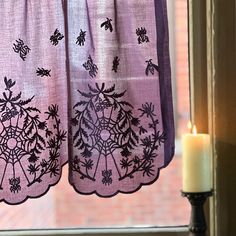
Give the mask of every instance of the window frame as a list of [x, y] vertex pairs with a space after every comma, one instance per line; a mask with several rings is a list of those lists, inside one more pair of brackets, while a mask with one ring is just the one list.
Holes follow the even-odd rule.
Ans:
[[[203, 90], [202, 86], [207, 80], [207, 68], [204, 67], [207, 64], [206, 29], [207, 22], [206, 17], [206, 0], [201, 0], [197, 1], [193, 0], [188, 0], [188, 11], [189, 33], [189, 56], [190, 78], [191, 119], [197, 124], [201, 131], [205, 131], [208, 130], [208, 119], [202, 120], [199, 110], [204, 109], [207, 115], [208, 107], [206, 102], [203, 108], [202, 106], [202, 101], [207, 101], [207, 90]], [[70, 235], [81, 235], [92, 236], [107, 235], [114, 236], [122, 234], [122, 236], [138, 235], [141, 236], [150, 236], [154, 235], [163, 236], [188, 236], [188, 230], [186, 226], [178, 226], [174, 227], [140, 227], [118, 228], [102, 228], [76, 229], [57, 229], [13, 230], [4, 230], [0, 231], [0, 236], [43, 236]], [[206, 209], [206, 213], [209, 212], [209, 206], [207, 204]], [[197, 47], [193, 45], [198, 39]], [[195, 35], [201, 35], [201, 37], [196, 38]], [[207, 216], [207, 220], [209, 223], [209, 213]], [[199, 25], [199, 19], [201, 23]]]
[[90, 236], [101, 235], [118, 236], [116, 235], [129, 236], [135, 235], [142, 236], [152, 236], [156, 235], [171, 236], [186, 236], [188, 235], [188, 231], [187, 227], [182, 226], [180, 227], [140, 227], [118, 228], [93, 228], [87, 229], [89, 228], [79, 229], [55, 229], [33, 230], [18, 230], [8, 231], [10, 230], [2, 231], [0, 232], [0, 236], [57, 236], [61, 235], [66, 236], [70, 235], [77, 236], [83, 235]]
[[235, 88], [236, 84], [235, 82], [236, 72], [235, 68], [236, 60], [236, 4], [234, 0], [227, 1], [226, 4], [219, 0], [209, 0], [207, 3], [207, 51], [208, 79], [209, 115], [210, 133], [212, 138], [213, 154], [213, 184], [214, 192], [213, 197], [210, 203], [210, 217], [211, 235], [218, 236], [224, 235], [231, 236], [235, 235], [236, 226], [235, 221], [236, 204], [235, 203], [236, 189], [234, 185], [236, 178], [236, 173], [235, 169], [236, 161], [235, 157], [236, 153], [235, 145], [236, 135], [236, 127], [235, 122], [236, 116], [235, 103], [236, 99]]

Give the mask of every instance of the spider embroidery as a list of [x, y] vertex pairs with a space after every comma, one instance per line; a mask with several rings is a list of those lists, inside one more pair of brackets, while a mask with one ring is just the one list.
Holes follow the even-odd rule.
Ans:
[[104, 27], [105, 27], [105, 30], [108, 30], [109, 29], [111, 33], [113, 30], [113, 28], [111, 23], [112, 19], [107, 18], [107, 20], [101, 24], [101, 28]]
[[89, 74], [92, 78], [95, 77], [98, 72], [97, 73], [98, 67], [97, 68], [96, 64], [94, 64], [92, 59], [90, 55], [89, 56], [87, 62], [84, 63], [83, 66], [85, 69], [89, 71]]
[[78, 46], [83, 46], [85, 41], [86, 31], [82, 31], [82, 30], [81, 28], [79, 36], [77, 38], [76, 44], [80, 45]]
[[36, 72], [37, 76], [42, 76], [40, 77], [47, 76], [47, 77], [50, 76], [48, 77], [52, 76], [50, 74], [51, 70], [49, 70], [42, 68], [38, 68]]
[[7, 107], [6, 108], [6, 112], [3, 112], [1, 116], [1, 121], [4, 122], [11, 119], [12, 118], [13, 118], [17, 115], [18, 115], [19, 112], [14, 108], [10, 109]]
[[23, 40], [19, 39], [20, 40], [16, 40], [16, 43], [18, 44], [13, 43], [14, 46], [13, 49], [17, 54], [18, 52], [23, 61], [25, 60], [26, 56], [29, 52], [31, 50], [26, 44], [25, 46]]
[[147, 32], [145, 28], [141, 27], [141, 28], [136, 29], [136, 33], [138, 37], [138, 43], [140, 44], [144, 42], [149, 42], [149, 39], [147, 35], [146, 34]]
[[56, 46], [59, 42], [60, 39], [61, 41], [64, 37], [65, 36], [61, 34], [57, 28], [54, 32], [54, 34], [50, 37], [50, 41], [53, 43], [51, 44]]
[[13, 178], [9, 179], [9, 184], [11, 185], [10, 190], [10, 191], [14, 193], [17, 192], [17, 193], [21, 190], [20, 181], [20, 177], [15, 178], [14, 176]]
[[110, 169], [108, 170], [104, 170], [102, 171], [102, 175], [103, 177], [102, 182], [104, 185], [108, 185], [112, 184], [112, 177], [111, 179], [112, 174], [112, 170]]

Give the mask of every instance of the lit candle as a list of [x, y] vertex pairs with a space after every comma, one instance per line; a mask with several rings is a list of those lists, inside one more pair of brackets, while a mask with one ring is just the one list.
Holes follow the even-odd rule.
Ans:
[[183, 135], [183, 175], [183, 192], [204, 192], [211, 191], [212, 187], [211, 173], [210, 142], [210, 138], [209, 134], [198, 134], [195, 125], [193, 128], [193, 133]]

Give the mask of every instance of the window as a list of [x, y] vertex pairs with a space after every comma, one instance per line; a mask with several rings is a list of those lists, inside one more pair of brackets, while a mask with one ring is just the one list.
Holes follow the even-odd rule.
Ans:
[[131, 195], [126, 195], [120, 194], [113, 198], [107, 199], [99, 198], [96, 196], [84, 196], [76, 194], [68, 183], [66, 167], [64, 168], [62, 178], [59, 184], [51, 189], [46, 195], [35, 200], [31, 199], [21, 205], [15, 206], [0, 205], [0, 227], [2, 230], [17, 229], [30, 229], [75, 228], [109, 227], [158, 226], [172, 226], [187, 225], [189, 220], [190, 210], [188, 202], [180, 196], [181, 182], [181, 134], [186, 132], [186, 125], [189, 119], [189, 110], [188, 45], [187, 18], [187, 4], [186, 0], [168, 0], [169, 13], [170, 35], [170, 48], [171, 50], [173, 91], [176, 129], [176, 155], [168, 168], [161, 171], [160, 176], [157, 182], [150, 186], [142, 187], [142, 189]]

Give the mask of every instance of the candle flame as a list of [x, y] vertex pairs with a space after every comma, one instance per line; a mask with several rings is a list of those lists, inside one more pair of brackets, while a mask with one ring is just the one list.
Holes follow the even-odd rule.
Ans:
[[195, 136], [197, 134], [197, 130], [196, 125], [192, 125], [191, 121], [189, 121], [187, 125], [187, 127], [191, 133], [193, 133]]
[[192, 132], [195, 136], [197, 133], [197, 129], [195, 125], [194, 124], [192, 131]]
[[190, 132], [192, 129], [192, 124], [190, 120], [187, 125], [187, 127], [189, 130]]

